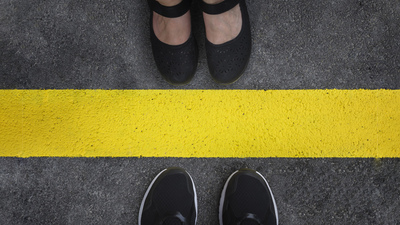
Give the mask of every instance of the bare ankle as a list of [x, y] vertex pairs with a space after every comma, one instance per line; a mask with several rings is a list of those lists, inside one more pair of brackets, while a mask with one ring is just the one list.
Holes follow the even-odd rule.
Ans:
[[203, 0], [205, 3], [210, 4], [217, 4], [222, 2], [223, 1], [225, 0]]
[[172, 6], [178, 5], [182, 0], [157, 0], [161, 5], [169, 7]]

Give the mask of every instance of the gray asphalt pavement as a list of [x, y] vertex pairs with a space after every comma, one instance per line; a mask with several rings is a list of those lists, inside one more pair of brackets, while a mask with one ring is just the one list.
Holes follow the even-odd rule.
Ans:
[[[232, 89], [382, 89], [400, 89], [400, 2], [396, 0], [335, 0], [329, 1], [307, 0], [248, 0], [253, 39], [252, 54], [249, 65], [243, 77], [232, 85], [222, 86], [213, 82], [208, 72], [204, 48], [204, 31], [201, 14], [194, 2], [193, 9], [193, 30], [200, 46], [200, 57], [197, 74], [190, 84], [178, 87], [172, 86], [165, 82], [157, 72], [152, 56], [149, 39], [149, 10], [145, 0], [62, 0], [56, 1], [34, 0], [0, 0], [0, 89]], [[281, 224], [400, 224], [400, 159], [301, 159], [269, 158], [263, 159], [129, 158], [0, 158], [0, 224], [136, 224], [139, 205], [146, 188], [157, 173], [167, 166], [181, 166], [190, 172], [197, 187], [199, 202], [199, 214], [198, 224], [217, 224], [217, 207], [222, 187], [229, 174], [242, 167], [249, 167], [260, 171], [268, 180], [276, 198]]]
[[0, 158], [0, 224], [137, 224], [137, 216], [142, 198], [152, 179], [163, 169], [172, 165], [186, 168], [193, 178], [197, 189], [199, 205], [198, 224], [218, 224], [218, 204], [223, 185], [230, 174], [239, 168], [245, 167], [254, 168], [266, 177], [276, 198], [281, 224], [399, 224], [400, 197], [400, 160], [396, 159], [284, 159], [280, 158], [258, 159], [211, 159], [145, 158], [33, 158], [26, 159], [9, 158]]
[[[302, 0], [275, 0], [271, 1], [251, 0], [247, 1], [251, 19], [253, 39], [253, 53], [246, 74], [236, 83], [226, 87], [215, 84], [208, 73], [204, 48], [204, 32], [201, 15], [195, 2], [193, 8], [193, 31], [198, 40], [200, 48], [200, 59], [197, 72], [194, 79], [190, 84], [179, 88], [214, 89], [226, 88], [245, 89], [322, 89], [326, 88], [355, 89], [359, 88], [374, 89], [384, 88], [399, 89], [400, 57], [400, 3], [396, 0], [336, 0], [332, 1]], [[149, 37], [149, 11], [146, 1], [106, 0], [86, 0], [78, 1], [66, 0], [54, 1], [32, 0], [0, 0], [0, 88], [57, 89], [69, 88], [110, 89], [134, 89], [177, 88], [168, 84], [159, 76], [152, 58]]]

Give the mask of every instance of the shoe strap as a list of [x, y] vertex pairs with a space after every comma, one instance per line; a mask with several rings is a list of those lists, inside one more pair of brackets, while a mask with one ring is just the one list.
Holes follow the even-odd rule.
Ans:
[[225, 0], [217, 4], [208, 4], [203, 1], [199, 1], [200, 7], [200, 9], [204, 12], [208, 14], [214, 15], [223, 13], [230, 10], [231, 9], [237, 5], [240, 1], [241, 0]]
[[178, 4], [174, 6], [167, 6], [161, 5], [158, 1], [154, 0], [149, 0], [148, 2], [151, 10], [165, 17], [172, 18], [174, 18], [179, 17], [183, 15], [190, 9], [192, 0], [183, 0]]

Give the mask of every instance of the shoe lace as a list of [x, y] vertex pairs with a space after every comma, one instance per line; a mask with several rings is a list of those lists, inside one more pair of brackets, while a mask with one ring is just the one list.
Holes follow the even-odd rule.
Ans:
[[262, 225], [256, 221], [252, 220], [245, 220], [241, 222], [240, 225]]
[[262, 225], [262, 224], [258, 218], [255, 214], [248, 213], [243, 219], [242, 218], [238, 224], [239, 225]]
[[162, 225], [184, 225], [187, 224], [183, 222], [178, 218], [174, 218], [170, 217], [172, 218], [168, 218], [163, 221]]
[[176, 213], [169, 215], [163, 219], [162, 224], [163, 225], [186, 225], [188, 224], [186, 220], [182, 215], [181, 213], [177, 212]]

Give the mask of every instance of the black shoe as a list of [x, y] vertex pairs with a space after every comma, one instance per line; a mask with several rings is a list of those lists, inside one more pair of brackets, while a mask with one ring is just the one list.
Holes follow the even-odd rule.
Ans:
[[195, 225], [197, 217], [197, 199], [195, 187], [192, 179], [188, 173], [181, 168], [172, 167], [164, 170], [157, 175], [152, 182], [146, 192], [140, 207], [138, 225]]
[[235, 172], [228, 178], [221, 195], [219, 214], [220, 225], [278, 225], [278, 217], [276, 204], [273, 195], [267, 182], [263, 176], [256, 171], [248, 169], [242, 169]]
[[237, 37], [225, 43], [216, 45], [206, 39], [205, 44], [209, 71], [214, 80], [222, 84], [230, 84], [238, 80], [245, 70], [249, 60], [251, 52], [251, 34], [249, 17], [245, 0], [226, 0], [218, 4], [212, 5], [200, 1], [200, 7], [202, 11], [208, 14], [220, 14], [230, 10], [239, 4], [241, 12], [242, 22], [242, 27], [240, 32]]
[[162, 5], [155, 0], [149, 0], [149, 5], [151, 10], [150, 23], [150, 37], [154, 59], [158, 69], [162, 76], [170, 83], [176, 85], [180, 85], [188, 83], [193, 77], [196, 71], [198, 59], [198, 49], [196, 41], [191, 31], [189, 38], [185, 43], [178, 45], [171, 45], [161, 42], [156, 36], [153, 29], [153, 11], [165, 17], [174, 18], [184, 15], [191, 7], [191, 0], [184, 0], [176, 6], [168, 7]]

